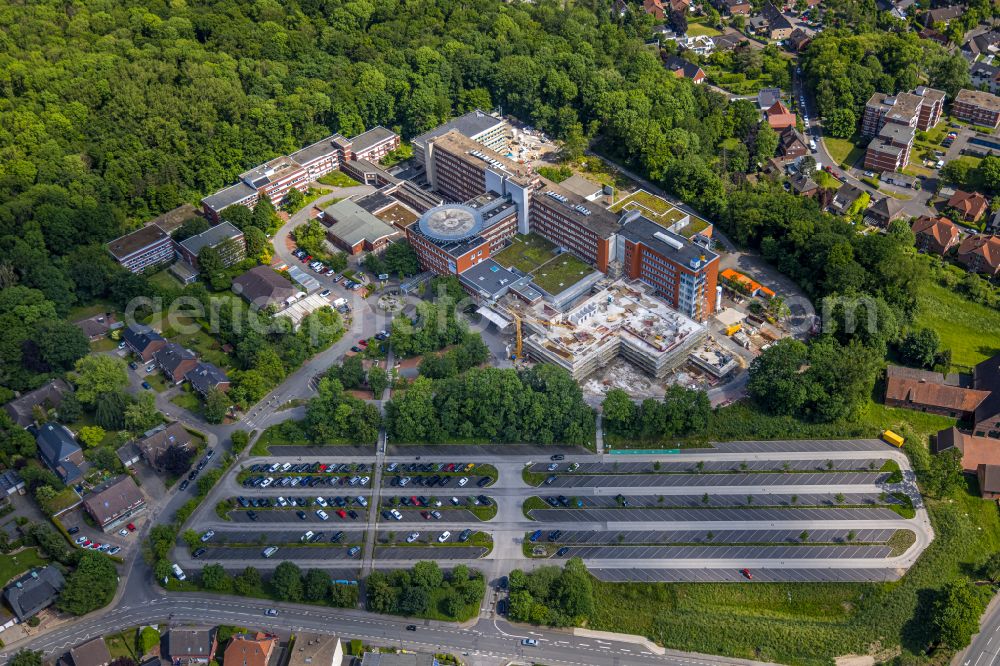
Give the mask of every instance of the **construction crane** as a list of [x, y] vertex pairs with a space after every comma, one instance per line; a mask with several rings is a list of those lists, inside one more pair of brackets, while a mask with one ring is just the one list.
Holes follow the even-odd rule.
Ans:
[[[513, 308], [507, 306], [506, 311], [511, 317], [514, 323], [515, 329], [515, 351], [513, 356], [513, 360], [522, 359], [523, 343], [523, 332], [522, 323], [525, 318]], [[548, 327], [552, 326], [571, 329], [573, 325], [547, 320], [543, 320], [531, 318], [527, 318], [528, 320]]]

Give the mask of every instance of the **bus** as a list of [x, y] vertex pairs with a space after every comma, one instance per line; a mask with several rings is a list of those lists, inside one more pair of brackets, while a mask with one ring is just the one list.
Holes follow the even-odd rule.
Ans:
[[884, 430], [881, 435], [882, 440], [898, 448], [902, 448], [905, 442], [904, 438], [890, 430]]

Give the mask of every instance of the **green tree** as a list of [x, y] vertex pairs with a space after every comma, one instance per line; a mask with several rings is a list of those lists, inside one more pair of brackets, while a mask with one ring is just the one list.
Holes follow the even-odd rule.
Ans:
[[99, 394], [94, 401], [94, 418], [96, 423], [107, 430], [119, 430], [125, 428], [125, 413], [129, 400], [125, 393], [119, 390]]
[[138, 633], [136, 642], [138, 651], [140, 656], [148, 654], [155, 647], [159, 645], [161, 638], [160, 632], [155, 628], [151, 626], [146, 626]]
[[160, 524], [155, 526], [150, 530], [149, 541], [149, 546], [155, 559], [159, 560], [167, 557], [174, 545], [174, 542], [177, 536], [177, 532], [175, 528], [167, 524]]
[[901, 358], [905, 364], [923, 368], [933, 368], [937, 356], [940, 344], [940, 338], [935, 330], [928, 328], [919, 328], [906, 334], [900, 343], [899, 348]]
[[444, 576], [436, 561], [420, 561], [415, 563], [412, 569], [412, 578], [413, 584], [429, 589], [433, 589], [441, 586], [444, 581]]
[[854, 135], [857, 124], [857, 117], [854, 111], [849, 108], [837, 108], [827, 115], [824, 121], [824, 130], [832, 137], [843, 139], [849, 139]]
[[319, 601], [326, 598], [331, 582], [330, 576], [325, 571], [318, 569], [311, 569], [305, 574], [304, 585], [304, 596], [306, 600], [313, 601]]
[[22, 649], [13, 656], [9, 662], [9, 666], [42, 666], [42, 651], [34, 651], [26, 649]]
[[303, 587], [302, 574], [300, 568], [292, 562], [284, 561], [276, 567], [271, 580], [272, 585], [278, 597], [285, 601], [301, 601], [303, 594]]
[[60, 610], [75, 615], [82, 615], [107, 605], [113, 597], [117, 586], [117, 572], [112, 562], [102, 554], [94, 552], [88, 552], [82, 554], [75, 570], [66, 578], [66, 582], [57, 600], [57, 605]]
[[615, 388], [608, 391], [602, 403], [603, 419], [605, 426], [609, 432], [617, 434], [627, 434], [633, 431], [637, 414], [636, 405], [628, 394], [623, 390]]
[[969, 644], [973, 635], [979, 631], [979, 618], [985, 605], [968, 580], [947, 582], [937, 595], [931, 615], [933, 626], [941, 643], [954, 650], [960, 650]]
[[233, 581], [221, 564], [216, 563], [205, 566], [202, 570], [201, 575], [201, 580], [204, 587], [210, 591], [221, 592], [229, 591], [232, 587]]
[[138, 394], [126, 407], [124, 413], [124, 420], [125, 428], [130, 432], [137, 435], [153, 428], [162, 423], [162, 416], [155, 406], [155, 396], [150, 392], [146, 391]]
[[977, 172], [978, 178], [984, 189], [990, 192], [995, 193], [1000, 192], [1000, 157], [990, 155], [983, 158], [977, 168]]
[[756, 136], [756, 161], [763, 165], [766, 161], [775, 156], [779, 142], [779, 138], [776, 132], [766, 122], [762, 122]]
[[[90, 350], [88, 340], [79, 327], [69, 322], [61, 320], [40, 321], [36, 326], [31, 342], [33, 346], [39, 352], [40, 371], [64, 372], [74, 367], [75, 362], [88, 354]], [[26, 348], [23, 353], [28, 353]]]
[[128, 376], [125, 362], [118, 358], [105, 355], [88, 355], [78, 360], [75, 365], [75, 375], [73, 379], [76, 386], [76, 398], [85, 405], [92, 405], [100, 394], [116, 393], [128, 385]]
[[808, 349], [803, 343], [791, 338], [786, 338], [777, 342], [752, 361], [749, 369], [747, 389], [751, 397], [767, 411], [777, 414], [797, 413], [805, 403], [810, 390], [800, 374], [808, 359]]
[[935, 455], [931, 460], [930, 466], [924, 477], [924, 485], [927, 492], [933, 496], [940, 498], [949, 496], [964, 488], [962, 458], [962, 452], [956, 448], [952, 448]]
[[107, 432], [101, 426], [85, 426], [80, 429], [78, 436], [79, 440], [88, 448], [95, 448], [101, 444]]
[[212, 388], [206, 393], [203, 409], [203, 414], [206, 420], [210, 423], [221, 423], [224, 419], [228, 411], [231, 402], [226, 393], [216, 388]]
[[389, 383], [388, 373], [381, 366], [373, 365], [369, 370], [367, 380], [374, 397], [380, 399]]
[[242, 430], [234, 430], [231, 435], [232, 449], [235, 455], [244, 451], [249, 443], [249, 432]]

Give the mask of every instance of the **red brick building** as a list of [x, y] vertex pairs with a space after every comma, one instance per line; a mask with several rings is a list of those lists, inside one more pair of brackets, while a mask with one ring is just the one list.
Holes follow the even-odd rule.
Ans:
[[960, 243], [956, 258], [970, 271], [994, 277], [1000, 274], [1000, 237], [993, 235], [977, 234], [968, 237]]
[[568, 250], [602, 272], [607, 272], [609, 263], [614, 255], [614, 236], [619, 227], [617, 215], [600, 206], [587, 201], [582, 197], [546, 179], [541, 179], [538, 188], [533, 192], [530, 205], [529, 218], [531, 231]]
[[920, 250], [937, 254], [944, 255], [953, 247], [958, 244], [961, 238], [961, 234], [957, 226], [949, 218], [941, 217], [920, 216], [913, 224], [911, 228], [916, 238], [916, 247]]
[[958, 119], [981, 126], [996, 128], [1000, 125], [1000, 97], [984, 91], [962, 89], [956, 96], [952, 108], [952, 114]]
[[957, 212], [965, 222], [974, 223], [978, 221], [989, 209], [989, 203], [985, 196], [977, 192], [970, 193], [957, 189], [947, 203], [947, 206]]
[[504, 247], [517, 232], [517, 206], [504, 198], [484, 194], [463, 204], [446, 204], [425, 212], [417, 223], [409, 225], [406, 230], [407, 238], [419, 257], [422, 268], [439, 274], [458, 274], [487, 259]]

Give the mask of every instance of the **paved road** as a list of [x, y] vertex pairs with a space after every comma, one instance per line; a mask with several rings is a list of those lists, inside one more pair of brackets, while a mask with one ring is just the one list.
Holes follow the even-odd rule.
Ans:
[[980, 621], [980, 631], [973, 639], [968, 648], [956, 654], [952, 661], [952, 666], [993, 666], [1000, 656], [1000, 595], [995, 595], [988, 606]]

